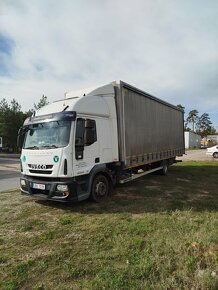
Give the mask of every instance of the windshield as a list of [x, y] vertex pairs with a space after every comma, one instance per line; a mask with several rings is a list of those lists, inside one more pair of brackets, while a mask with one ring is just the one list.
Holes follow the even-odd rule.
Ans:
[[59, 148], [67, 146], [69, 143], [71, 125], [71, 121], [56, 121], [54, 122], [42, 123], [30, 125], [26, 134], [26, 136], [23, 148], [28, 149], [48, 149]]

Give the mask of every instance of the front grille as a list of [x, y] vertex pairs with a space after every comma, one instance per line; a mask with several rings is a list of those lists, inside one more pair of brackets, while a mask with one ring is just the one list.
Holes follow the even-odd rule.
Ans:
[[49, 174], [47, 175], [52, 174], [52, 171], [50, 170], [35, 170], [29, 169], [30, 174], [31, 173], [38, 174]]
[[53, 165], [47, 165], [41, 164], [43, 165], [39, 164], [28, 164], [29, 169], [52, 169], [53, 167]]
[[53, 165], [39, 164], [28, 164], [28, 168], [30, 173], [39, 174], [44, 174], [48, 175], [52, 174], [52, 171]]

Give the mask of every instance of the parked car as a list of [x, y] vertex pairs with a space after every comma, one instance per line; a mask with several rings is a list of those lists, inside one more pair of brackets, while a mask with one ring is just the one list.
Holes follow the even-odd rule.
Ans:
[[215, 145], [215, 146], [208, 148], [206, 154], [210, 156], [213, 156], [214, 158], [218, 158], [218, 145]]
[[202, 145], [201, 144], [200, 149], [207, 149], [208, 148], [207, 145]]

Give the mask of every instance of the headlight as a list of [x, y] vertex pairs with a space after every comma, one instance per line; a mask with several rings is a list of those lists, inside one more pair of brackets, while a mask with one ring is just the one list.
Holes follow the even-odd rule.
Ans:
[[61, 185], [57, 185], [57, 190], [63, 192], [68, 191], [68, 185], [63, 185], [59, 184]]

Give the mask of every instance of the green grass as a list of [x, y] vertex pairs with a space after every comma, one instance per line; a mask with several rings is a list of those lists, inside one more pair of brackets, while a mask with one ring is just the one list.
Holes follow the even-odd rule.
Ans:
[[0, 193], [0, 289], [134, 289], [218, 289], [218, 162], [184, 162], [171, 167], [168, 176], [150, 175], [128, 184], [116, 187], [110, 201], [104, 204], [96, 204], [89, 202], [66, 205], [44, 201], [38, 201], [15, 192]]

